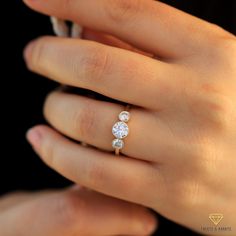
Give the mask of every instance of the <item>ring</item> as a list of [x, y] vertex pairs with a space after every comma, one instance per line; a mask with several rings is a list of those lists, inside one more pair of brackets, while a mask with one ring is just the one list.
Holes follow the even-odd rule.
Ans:
[[115, 138], [112, 142], [112, 146], [115, 150], [115, 154], [118, 156], [120, 153], [121, 149], [125, 148], [124, 147], [124, 143], [123, 139], [127, 137], [129, 133], [129, 128], [127, 123], [130, 119], [130, 114], [129, 109], [130, 111], [130, 105], [127, 105], [126, 109], [120, 113], [118, 117], [119, 119], [119, 121], [115, 123], [113, 127], [112, 128], [112, 133], [115, 137]]

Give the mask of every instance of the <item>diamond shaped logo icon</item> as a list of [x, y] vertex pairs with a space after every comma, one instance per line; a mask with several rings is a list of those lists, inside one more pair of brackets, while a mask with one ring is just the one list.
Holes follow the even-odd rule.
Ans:
[[224, 217], [223, 218], [223, 214], [217, 213], [211, 213], [213, 214], [209, 214], [209, 218], [213, 223], [213, 224], [217, 226], [221, 221]]

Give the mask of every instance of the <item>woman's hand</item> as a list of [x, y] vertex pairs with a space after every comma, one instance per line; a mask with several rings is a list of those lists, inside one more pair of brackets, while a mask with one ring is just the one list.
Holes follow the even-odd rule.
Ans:
[[62, 191], [47, 191], [35, 193], [18, 193], [10, 194], [0, 198], [0, 235], [7, 236], [24, 236], [28, 235], [35, 236], [72, 236], [76, 235], [80, 236], [99, 235], [146, 235], [152, 232], [155, 227], [155, 218], [148, 210], [142, 207], [106, 196], [83, 188], [80, 189], [76, 188], [67, 189]]
[[[231, 227], [231, 231], [226, 231], [226, 235], [235, 235], [236, 231], [235, 215], [236, 211], [235, 201], [236, 197], [236, 108], [236, 40], [234, 36], [215, 25], [203, 21], [159, 2], [144, 0], [70, 0], [36, 0], [25, 0], [26, 4], [37, 11], [74, 21], [85, 27], [115, 36], [150, 54], [154, 54], [156, 59], [123, 49], [85, 40], [46, 37], [36, 40], [27, 47], [25, 54], [27, 65], [31, 70], [64, 84], [89, 89], [114, 99], [134, 105], [131, 111], [132, 118], [129, 124], [131, 133], [125, 140], [125, 147], [122, 151], [126, 157], [114, 158], [113, 154], [103, 151], [112, 151], [111, 144], [112, 139], [111, 128], [117, 120], [117, 115], [125, 108], [117, 104], [59, 92], [52, 93], [47, 99], [45, 107], [46, 118], [55, 128], [72, 139], [85, 142], [101, 150], [86, 148], [71, 141], [49, 128], [41, 126], [32, 129], [27, 136], [37, 152], [47, 164], [71, 180], [108, 195], [145, 205], [154, 209], [169, 219], [202, 233], [208, 233], [201, 228], [215, 225], [208, 218], [210, 213], [220, 213], [225, 215], [219, 226]], [[225, 234], [218, 231], [211, 234]]]

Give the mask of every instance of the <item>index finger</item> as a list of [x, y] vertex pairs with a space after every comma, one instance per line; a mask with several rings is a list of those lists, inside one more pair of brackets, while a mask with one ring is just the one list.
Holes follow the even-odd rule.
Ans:
[[177, 58], [186, 55], [192, 54], [199, 46], [203, 38], [209, 38], [211, 31], [209, 30], [210, 24], [165, 4], [157, 1], [143, 0], [85, 0], [52, 0], [44, 1], [24, 0], [25, 3], [32, 8], [43, 13], [74, 21], [86, 27], [112, 34], [138, 47], [162, 57], [171, 58]]

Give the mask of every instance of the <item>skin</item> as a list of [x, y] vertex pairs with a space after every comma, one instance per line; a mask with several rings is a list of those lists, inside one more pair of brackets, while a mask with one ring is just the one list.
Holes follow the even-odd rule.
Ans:
[[73, 187], [68, 189], [57, 191], [47, 191], [31, 193], [22, 192], [9, 194], [1, 198], [0, 203], [0, 234], [6, 236], [23, 236], [27, 235], [38, 236], [51, 236], [98, 235], [148, 235], [154, 230], [156, 223], [154, 216], [145, 208], [137, 205], [106, 196], [84, 188]]
[[[141, 53], [132, 49], [107, 43], [101, 40], [83, 40], [48, 37], [42, 37], [28, 45], [25, 51], [25, 59], [29, 69], [44, 76], [63, 84], [95, 91], [113, 99], [134, 105], [131, 111], [132, 117], [129, 125], [131, 133], [125, 140], [125, 147], [122, 151], [125, 158], [114, 158], [111, 146], [112, 139], [111, 128], [117, 120], [117, 115], [125, 108], [117, 103], [96, 100], [78, 95], [67, 94], [63, 92], [54, 92], [48, 96], [45, 105], [45, 116], [49, 122], [57, 131], [45, 126], [37, 126], [30, 130], [27, 136], [29, 141], [45, 163], [66, 177], [75, 182], [107, 195], [147, 206], [173, 221], [201, 233], [219, 235], [236, 235], [235, 217], [236, 179], [235, 169], [236, 165], [236, 97], [235, 93], [236, 85], [236, 37], [218, 26], [208, 23], [162, 3], [149, 0], [88, 0], [84, 1], [76, 0], [25, 0], [26, 5], [39, 12], [76, 22], [87, 28], [110, 35], [146, 53]], [[231, 227], [231, 231], [225, 232], [218, 231], [213, 233], [202, 231], [202, 227], [214, 226], [207, 216], [215, 212], [225, 215], [219, 226]], [[97, 148], [85, 147], [64, 137], [61, 133], [77, 141], [83, 141]]]

